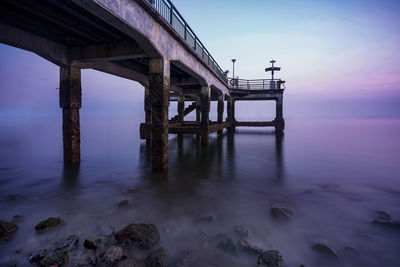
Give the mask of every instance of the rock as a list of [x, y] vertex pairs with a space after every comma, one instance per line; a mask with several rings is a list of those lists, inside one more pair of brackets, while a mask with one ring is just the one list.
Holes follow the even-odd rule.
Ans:
[[315, 243], [317, 244], [312, 245], [312, 249], [317, 252], [324, 256], [325, 256], [336, 259], [338, 258], [337, 252], [332, 248], [324, 244], [320, 243]]
[[216, 221], [215, 217], [213, 216], [204, 216], [206, 217], [201, 217], [193, 220], [193, 222], [198, 223], [212, 223]]
[[64, 264], [68, 261], [69, 257], [69, 252], [66, 248], [65, 250], [59, 250], [55, 252], [51, 255], [44, 258], [40, 261], [40, 265], [43, 266], [60, 266]]
[[149, 249], [154, 246], [159, 242], [160, 236], [159, 231], [154, 224], [149, 224], [142, 223], [138, 224], [130, 224], [125, 227], [119, 231], [115, 235], [115, 239], [121, 244], [131, 244], [139, 249]]
[[129, 258], [125, 259], [124, 259], [117, 264], [117, 267], [144, 267], [145, 265], [144, 263], [136, 259], [131, 258], [127, 259]]
[[123, 250], [121, 247], [115, 246], [111, 246], [113, 247], [108, 248], [104, 255], [103, 254], [103, 259], [104, 263], [108, 266], [115, 264], [121, 260], [122, 260], [123, 256]]
[[392, 219], [391, 215], [384, 211], [376, 211], [377, 215], [376, 219], [371, 222], [377, 225], [389, 228], [400, 229], [400, 221]]
[[290, 208], [281, 206], [277, 204], [273, 204], [271, 207], [271, 213], [275, 218], [285, 220], [291, 220], [294, 215], [294, 211]]
[[235, 233], [241, 238], [245, 238], [246, 239], [250, 237], [251, 235], [250, 231], [244, 227], [242, 226], [236, 226], [234, 229]]
[[14, 215], [11, 221], [11, 222], [15, 224], [20, 223], [23, 221], [23, 217], [20, 215]]
[[58, 226], [60, 226], [64, 224], [63, 220], [59, 217], [49, 217], [49, 218], [45, 220], [40, 222], [35, 226], [35, 230], [39, 232], [46, 231], [50, 230]]
[[97, 265], [97, 257], [94, 255], [90, 256], [88, 256], [87, 260], [89, 264], [93, 265]]
[[64, 250], [66, 249], [70, 251], [76, 248], [79, 244], [79, 240], [78, 236], [74, 235], [70, 235], [68, 238], [58, 241], [54, 244], [54, 249], [52, 250], [53, 252], [59, 250]]
[[129, 200], [125, 199], [126, 200], [122, 200], [122, 201], [118, 203], [118, 207], [123, 208], [129, 207], [130, 205], [130, 204]]
[[97, 248], [101, 242], [101, 239], [96, 238], [92, 237], [88, 237], [84, 240], [84, 244], [83, 244], [85, 248], [90, 249], [95, 249], [93, 250], [97, 249]]
[[391, 215], [384, 211], [378, 211], [376, 212], [377, 216], [377, 219], [380, 220], [389, 220], [393, 219], [391, 217]]
[[152, 252], [146, 257], [145, 262], [146, 267], [166, 267], [167, 265], [167, 255], [163, 248], [161, 248], [157, 250], [153, 252]]
[[255, 254], [259, 254], [263, 253], [264, 250], [256, 246], [249, 244], [250, 243], [246, 240], [245, 240], [242, 239], [237, 242], [237, 246], [243, 250], [243, 251]]
[[399, 229], [400, 231], [400, 221], [394, 220], [384, 220], [377, 219], [373, 220], [373, 222], [374, 224], [390, 228]]
[[359, 253], [359, 251], [357, 249], [347, 246], [343, 249], [344, 254], [349, 255], [358, 255]]
[[11, 236], [17, 231], [18, 227], [16, 224], [7, 222], [7, 221], [0, 220], [0, 239], [3, 240], [7, 241], [10, 240]]
[[7, 201], [15, 201], [19, 199], [19, 196], [18, 195], [10, 194], [12, 195], [7, 195], [6, 200]]
[[231, 254], [235, 254], [237, 249], [235, 244], [234, 243], [231, 238], [225, 238], [217, 244], [217, 247], [221, 249], [225, 252]]
[[38, 253], [33, 253], [29, 254], [28, 259], [31, 263], [34, 262], [38, 262], [44, 258], [47, 254], [48, 253], [47, 249], [42, 249], [37, 252]]
[[278, 267], [282, 266], [283, 261], [280, 252], [276, 250], [267, 250], [260, 255], [257, 262], [258, 265], [256, 266]]
[[191, 259], [193, 255], [193, 252], [191, 251], [185, 251], [184, 254], [181, 259], [177, 262], [175, 266], [178, 267], [189, 267], [189, 264]]

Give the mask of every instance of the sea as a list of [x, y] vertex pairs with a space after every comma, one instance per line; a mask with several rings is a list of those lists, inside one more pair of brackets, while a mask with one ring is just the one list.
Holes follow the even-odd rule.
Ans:
[[[208, 146], [202, 146], [197, 135], [169, 136], [169, 169], [163, 173], [152, 173], [150, 149], [146, 142], [139, 139], [139, 124], [143, 118], [127, 117], [82, 117], [81, 119], [81, 165], [72, 168], [62, 165], [62, 118], [4, 118], [0, 120], [0, 220], [9, 221], [16, 215], [21, 216], [17, 230], [10, 240], [0, 242], [0, 266], [29, 266], [28, 255], [74, 234], [80, 239], [77, 251], [84, 254], [83, 241], [88, 236], [109, 235], [131, 223], [150, 223], [156, 225], [160, 233], [160, 242], [150, 251], [131, 251], [137, 259], [142, 260], [152, 251], [162, 247], [167, 253], [169, 266], [175, 266], [185, 252], [190, 251], [191, 257], [188, 266], [255, 266], [260, 255], [244, 249], [237, 243], [244, 239], [252, 246], [265, 250], [277, 250], [282, 256], [283, 266], [394, 266], [400, 266], [400, 229], [395, 227], [374, 223], [381, 213], [389, 214], [394, 222], [400, 220], [400, 118], [294, 118], [286, 120], [286, 130], [278, 134], [271, 128], [236, 127], [234, 134], [224, 131], [223, 136], [211, 135]], [[41, 233], [35, 232], [34, 225], [49, 217], [61, 217], [65, 224], [57, 229]], [[277, 218], [271, 211], [271, 207], [284, 207], [291, 212], [287, 218]], [[338, 257], [330, 257], [315, 248], [314, 244], [322, 244], [335, 252]], [[222, 245], [227, 239], [232, 246], [227, 248]], [[70, 256], [69, 266], [78, 266]]]

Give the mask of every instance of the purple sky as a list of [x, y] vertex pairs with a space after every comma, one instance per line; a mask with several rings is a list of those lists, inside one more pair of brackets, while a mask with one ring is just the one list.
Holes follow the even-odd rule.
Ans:
[[[180, 0], [172, 1], [223, 69], [231, 69], [231, 58], [237, 58], [235, 74], [243, 78], [269, 78], [263, 70], [273, 57], [282, 70], [279, 76], [287, 81], [287, 89], [285, 93], [285, 117], [327, 116], [361, 116], [384, 117], [400, 116], [400, 1], [377, 1], [364, 0], [332, 1], [297, 0], [289, 1], [214, 1], [208, 0], [196, 2]], [[9, 116], [58, 116], [58, 67], [31, 53], [4, 45], [0, 45], [0, 117]], [[84, 70], [82, 74], [83, 96], [82, 115], [126, 115], [143, 116], [143, 89], [138, 83], [91, 70]], [[267, 112], [269, 117], [273, 116], [273, 104], [261, 102], [254, 105], [243, 103], [238, 105], [237, 113], [244, 118], [259, 118], [259, 114]], [[171, 113], [176, 109], [172, 102]]]

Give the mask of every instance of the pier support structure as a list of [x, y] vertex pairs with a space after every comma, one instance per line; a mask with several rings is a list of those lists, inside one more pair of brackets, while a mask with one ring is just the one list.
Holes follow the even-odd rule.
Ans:
[[[145, 88], [145, 99], [144, 103], [145, 119], [145, 125], [151, 125], [152, 119], [152, 107], [150, 97], [150, 91], [148, 86], [146, 87]], [[146, 141], [149, 146], [151, 141], [151, 134], [146, 136]]]
[[163, 58], [149, 59], [149, 93], [151, 101], [151, 111], [152, 115], [151, 130], [151, 140], [152, 162], [152, 166], [153, 170], [160, 171], [164, 170], [168, 168], [168, 127], [169, 129], [168, 115], [170, 82], [170, 62]]
[[[217, 116], [217, 121], [218, 123], [222, 123], [223, 121], [224, 105], [224, 95], [222, 94], [221, 93], [218, 97]], [[217, 132], [219, 136], [220, 135], [221, 135], [223, 131], [222, 129]]]
[[211, 92], [210, 87], [206, 86], [208, 87], [203, 87], [202, 86], [200, 99], [201, 103], [201, 123], [200, 127], [201, 137], [201, 143], [204, 144], [208, 144], [209, 138], [209, 134], [208, 130], [209, 126], [209, 120], [210, 102], [210, 98]]
[[80, 69], [72, 66], [62, 66], [60, 69], [60, 84], [59, 93], [60, 107], [62, 108], [63, 116], [62, 130], [63, 132], [63, 141], [64, 163], [67, 165], [72, 165], [80, 163], [80, 121], [79, 110], [81, 107], [82, 100], [81, 85], [81, 73]]
[[184, 120], [184, 108], [185, 110], [184, 95], [182, 94], [181, 93], [178, 97], [177, 107], [178, 115], [178, 123], [182, 124]]
[[283, 97], [281, 96], [276, 99], [276, 110], [275, 127], [276, 131], [283, 131], [285, 126], [285, 124], [283, 116]]

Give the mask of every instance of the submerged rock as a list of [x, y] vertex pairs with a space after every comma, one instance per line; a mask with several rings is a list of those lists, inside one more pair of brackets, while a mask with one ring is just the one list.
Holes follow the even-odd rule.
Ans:
[[41, 260], [40, 263], [41, 266], [60, 266], [64, 264], [68, 261], [69, 257], [69, 252], [66, 248], [65, 250], [59, 250], [55, 252], [49, 256], [46, 257]]
[[117, 267], [144, 267], [145, 265], [144, 263], [136, 259], [132, 258], [126, 258], [119, 262], [118, 261]]
[[185, 251], [184, 254], [179, 260], [176, 264], [175, 266], [178, 267], [188, 267], [191, 265], [189, 264], [191, 259], [193, 255], [193, 252], [191, 251]]
[[244, 227], [242, 226], [236, 226], [234, 229], [235, 232], [239, 237], [244, 238], [249, 238], [251, 235], [250, 231]]
[[159, 231], [154, 224], [149, 224], [141, 223], [139, 224], [130, 224], [125, 227], [119, 231], [115, 235], [115, 239], [121, 244], [131, 244], [139, 249], [150, 249], [159, 242], [160, 236]]
[[267, 250], [260, 255], [258, 259], [257, 264], [256, 266], [263, 267], [263, 266], [270, 267], [278, 267], [282, 266], [283, 260], [282, 261], [282, 256], [279, 251], [275, 250]]
[[54, 248], [52, 251], [62, 250], [66, 249], [70, 251], [74, 249], [78, 246], [79, 242], [79, 240], [78, 236], [74, 235], [69, 235], [68, 238], [58, 241], [54, 244]]
[[375, 219], [382, 220], [389, 220], [393, 219], [391, 217], [391, 215], [384, 211], [377, 211], [376, 214], [377, 214], [377, 218]]
[[108, 248], [104, 255], [103, 256], [103, 260], [107, 267], [117, 263], [118, 262], [123, 259], [123, 250], [121, 247], [115, 246], [111, 246], [113, 247]]
[[19, 215], [14, 215], [11, 221], [11, 222], [15, 224], [20, 223], [24, 220], [23, 216]]
[[400, 221], [392, 219], [391, 215], [384, 211], [376, 211], [377, 215], [376, 219], [371, 222], [377, 225], [389, 228], [400, 229]]
[[0, 221], [0, 239], [2, 240], [6, 240], [6, 241], [10, 239], [13, 233], [14, 233], [17, 231], [18, 227], [16, 224], [1, 220]]
[[31, 262], [38, 262], [44, 258], [47, 254], [48, 253], [47, 249], [42, 249], [35, 253], [31, 253], [28, 257], [28, 260]]
[[237, 248], [235, 244], [234, 243], [231, 238], [225, 238], [217, 244], [217, 247], [221, 249], [225, 252], [231, 254], [235, 254], [237, 250]]
[[324, 244], [320, 243], [313, 244], [311, 248], [315, 251], [321, 254], [321, 255], [336, 259], [338, 258], [337, 252], [332, 248]]
[[263, 253], [264, 250], [256, 246], [249, 244], [250, 243], [246, 240], [245, 240], [242, 239], [237, 242], [237, 246], [243, 250], [243, 251], [255, 254], [259, 254]]
[[275, 218], [285, 220], [289, 220], [293, 218], [294, 214], [294, 213], [293, 209], [286, 207], [281, 206], [278, 204], [273, 204], [271, 207], [271, 213]]
[[97, 248], [101, 242], [101, 239], [92, 237], [88, 237], [84, 240], [84, 244], [83, 244], [85, 248], [89, 249], [93, 249], [93, 250], [97, 249]]
[[193, 222], [198, 223], [212, 223], [216, 221], [216, 220], [214, 216], [206, 216], [204, 217], [200, 217], [193, 220]]
[[374, 222], [373, 223], [378, 225], [383, 226], [390, 228], [399, 229], [400, 231], [400, 221], [394, 220], [382, 220], [376, 219], [372, 221]]
[[122, 200], [122, 201], [118, 203], [118, 207], [123, 208], [129, 207], [130, 205], [130, 204], [129, 200], [125, 199], [126, 200]]
[[64, 224], [64, 221], [59, 217], [49, 217], [49, 218], [45, 220], [40, 222], [35, 226], [35, 230], [39, 232], [46, 231], [50, 230], [58, 226], [60, 226]]
[[152, 252], [146, 257], [145, 262], [146, 267], [163, 267], [167, 266], [167, 255], [164, 249], [162, 248], [161, 248], [157, 250], [153, 252]]

